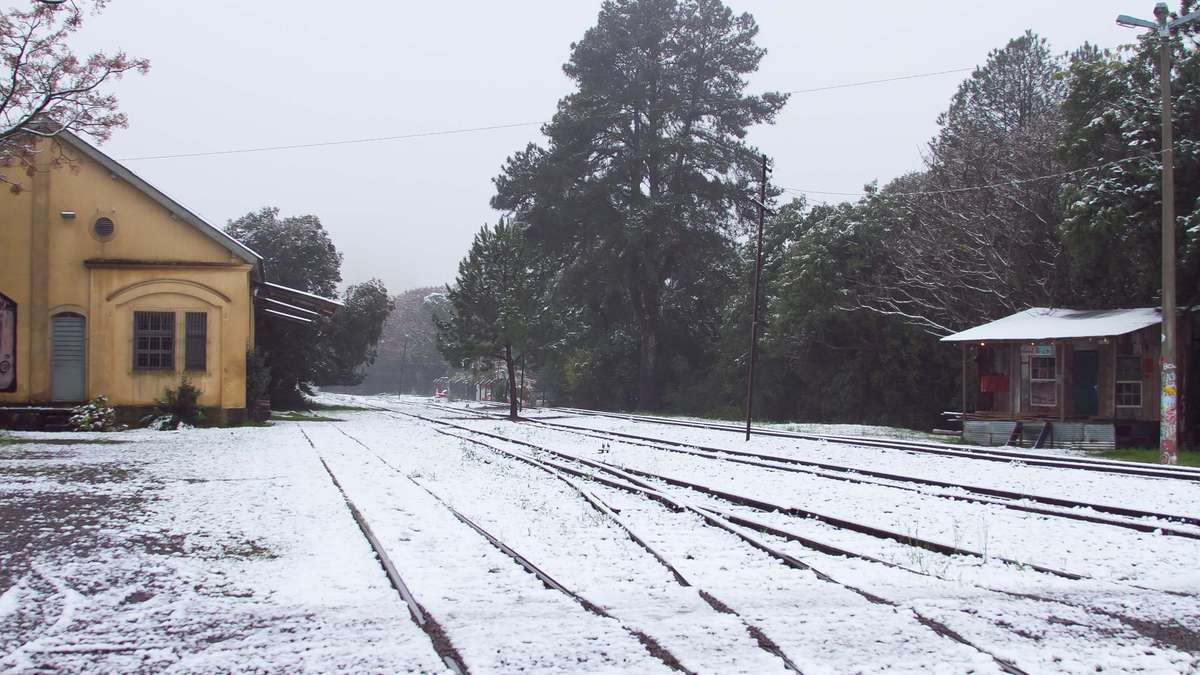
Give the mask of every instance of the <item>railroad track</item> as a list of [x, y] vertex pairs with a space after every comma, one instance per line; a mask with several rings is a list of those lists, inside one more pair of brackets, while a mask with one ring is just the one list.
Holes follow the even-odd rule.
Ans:
[[[425, 416], [388, 408], [378, 408], [386, 412], [421, 419], [553, 454], [562, 458], [582, 463], [599, 471], [617, 470], [625, 474], [662, 482], [676, 487], [695, 491], [724, 502], [746, 507], [762, 513], [777, 513], [805, 519], [814, 519], [836, 528], [902, 544], [949, 556], [960, 555], [999, 561], [1011, 566], [1031, 569], [1065, 579], [1095, 582], [1099, 580], [1084, 574], [1005, 558], [966, 548], [921, 538], [911, 533], [893, 531], [810, 510], [776, 504], [769, 501], [714, 488], [707, 485], [628, 467], [619, 467], [600, 461], [580, 457], [524, 441]], [[1182, 597], [1191, 597], [1195, 594], [1171, 590], [1147, 587], [1127, 582], [1107, 582], [1134, 589]], [[763, 532], [785, 536], [789, 533], [759, 521], [746, 519], [743, 525]], [[420, 403], [406, 403], [411, 406], [444, 412], [446, 408]]]
[[[958, 446], [891, 439], [877, 439], [783, 431], [758, 427], [751, 432], [759, 436], [801, 439], [864, 447], [877, 447], [908, 452], [960, 457], [978, 460], [1012, 463], [1019, 462], [1033, 466], [1042, 466], [1131, 475], [1154, 478], [1200, 481], [1200, 468], [1176, 466], [1150, 466], [1116, 460], [1049, 455], [1007, 450], [975, 449]], [[542, 409], [584, 416], [602, 417], [637, 422], [740, 433], [745, 433], [745, 427], [728, 424], [674, 419], [643, 415], [612, 413], [576, 408], [555, 407]], [[470, 412], [494, 416], [493, 413]]]
[[[1200, 531], [1173, 527], [1163, 523], [1200, 527], [1200, 517], [1153, 512], [1131, 508], [952, 482], [873, 470], [860, 467], [813, 461], [777, 455], [673, 441], [668, 439], [578, 426], [532, 418], [523, 418], [524, 422], [566, 433], [661, 450], [718, 461], [754, 466], [767, 469], [811, 475], [827, 479], [899, 489], [951, 500], [997, 505], [1007, 509], [1140, 531], [1200, 540]], [[467, 409], [479, 419], [495, 418], [492, 414]], [[959, 491], [966, 494], [959, 494], [921, 489], [927, 487]], [[427, 404], [405, 403], [443, 411], [441, 407]], [[1093, 514], [1105, 514], [1133, 520], [1124, 520]]]
[[[747, 533], [730, 522], [724, 512], [688, 505], [658, 490], [651, 485], [619, 469], [505, 437], [475, 430], [447, 421], [380, 407], [380, 410], [452, 428], [467, 433], [523, 445], [598, 469], [610, 476], [605, 478], [560, 463], [544, 461], [463, 435], [440, 431], [446, 435], [483, 447], [503, 456], [530, 464], [573, 486], [584, 499], [600, 512], [611, 516], [629, 537], [644, 548], [671, 572], [679, 583], [691, 585], [675, 566], [666, 560], [620, 519], [615, 510], [593, 493], [588, 493], [567, 475], [596, 481], [603, 485], [646, 497], [663, 505], [673, 511], [696, 514], [706, 524], [732, 534], [755, 549], [792, 568], [811, 572], [821, 581], [837, 585], [875, 604], [911, 613], [917, 622], [928, 630], [987, 656], [1004, 672], [1016, 675], [1027, 672], [1008, 660], [990, 652], [964, 637], [941, 622], [918, 611], [853, 585], [839, 581], [821, 570]], [[800, 671], [760, 629], [742, 619], [751, 634], [764, 649], [784, 659], [790, 670]], [[704, 591], [699, 591], [706, 601], [718, 611], [734, 612], [728, 605]], [[353, 439], [365, 448], [374, 451], [357, 439]], [[880, 560], [867, 558], [875, 562], [891, 565]], [[793, 536], [793, 540], [808, 541]], [[842, 550], [834, 554], [847, 555]], [[829, 546], [822, 552], [831, 552]]]
[[[673, 580], [681, 587], [695, 588], [702, 600], [717, 612], [734, 616], [742, 623], [748, 634], [762, 650], [780, 659], [788, 670], [799, 673], [800, 669], [761, 628], [736, 612], [713, 595], [697, 587], [621, 518], [616, 511], [593, 492], [586, 489], [563, 473], [532, 457], [509, 451], [441, 429], [435, 429], [439, 434], [484, 447], [505, 457], [523, 462], [548, 473], [566, 484], [592, 507], [615, 524], [636, 544], [644, 550], [669, 572]], [[550, 578], [525, 559], [520, 557], [519, 563], [557, 589], [569, 595], [579, 603], [599, 611], [600, 615], [610, 618], [615, 618], [572, 591]], [[361, 440], [339, 428], [342, 433], [361, 446], [396, 473], [402, 472]], [[421, 487], [429, 493], [471, 527], [487, 538], [492, 538], [435, 495], [426, 487]], [[515, 556], [515, 552], [497, 540], [493, 543]], [[608, 485], [625, 489], [625, 485], [612, 481], [603, 481]]]
[[[463, 432], [525, 447], [585, 467], [584, 469], [549, 460], [541, 460], [549, 469], [564, 472], [614, 488], [637, 493], [675, 510], [686, 509], [699, 514], [712, 524], [713, 517], [725, 522], [721, 527], [733, 524], [790, 541], [821, 553], [852, 558], [954, 583], [964, 583], [962, 578], [955, 579], [812, 539], [758, 520], [724, 510], [704, 506], [694, 507], [682, 505], [642, 478], [662, 481], [675, 486], [708, 494], [728, 502], [766, 511], [787, 513], [789, 508], [711, 489], [704, 486], [580, 457], [525, 441], [407, 412], [379, 407], [383, 411], [446, 426]], [[1189, 653], [1197, 653], [1200, 635], [1178, 623], [1165, 628], [1150, 621], [1099, 607], [1072, 601], [1073, 594], [1057, 597], [1010, 590], [972, 581], [966, 583], [989, 592], [1080, 609], [1118, 621], [1129, 629], [1145, 637]], [[892, 533], [851, 522], [828, 519], [827, 524], [947, 555], [966, 555], [982, 557], [978, 552], [922, 540], [906, 534]], [[1194, 594], [1142, 586], [1132, 583], [1100, 580], [1081, 574], [990, 556], [994, 560], [1037, 572], [1076, 581], [1109, 584], [1150, 592], [1194, 599]], [[443, 432], [505, 454], [515, 454], [477, 440]], [[813, 517], [811, 513], [801, 511], [790, 515]], [[772, 555], [779, 551], [766, 551]], [[750, 542], [756, 546], [762, 542]]]
[[389, 582], [398, 593], [408, 609], [411, 620], [430, 640], [435, 651], [449, 669], [459, 675], [469, 675], [469, 670], [458, 651], [442, 627], [415, 598], [393, 564], [390, 557], [380, 542], [357, 506], [352, 500], [307, 433], [301, 426], [301, 433], [317, 455], [319, 461], [343, 499], [354, 520], [373, 551]]
[[[456, 519], [465, 525], [527, 572], [537, 578], [545, 588], [562, 593], [588, 612], [597, 616], [615, 621], [621, 628], [638, 642], [648, 654], [671, 669], [689, 675], [697, 675], [682, 664], [678, 658], [651, 636], [631, 626], [596, 603], [589, 600], [558, 581], [526, 557], [456, 509], [428, 487], [389, 462], [362, 441], [339, 427], [335, 429], [365, 449], [390, 470], [412, 483], [426, 493]], [[441, 627], [416, 600], [396, 571], [389, 557], [357, 507], [350, 498], [328, 465], [318, 452], [318, 458], [345, 500], [348, 507], [389, 578], [409, 608], [413, 620], [430, 638], [439, 654], [450, 668], [460, 674], [468, 672], [466, 665]], [[790, 660], [783, 656], [786, 664], [797, 672]], [[306, 432], [305, 439], [316, 449]], [[766, 644], [775, 644], [766, 639]]]
[[[752, 466], [773, 470], [805, 474], [834, 480], [893, 488], [951, 500], [997, 505], [1007, 509], [1146, 532], [1200, 540], [1200, 531], [1167, 526], [1163, 522], [1200, 527], [1200, 518], [1181, 515], [1165, 514], [1123, 507], [950, 482], [775, 455], [677, 442], [664, 439], [604, 430], [585, 430], [569, 425], [528, 418], [529, 423], [577, 435], [661, 450], [712, 460]], [[1138, 520], [1125, 520], [1081, 513], [1081, 509]], [[924, 490], [923, 486], [960, 491], [964, 494]], [[1028, 503], [1041, 504], [1055, 508], [1033, 506]]]
[[[807, 561], [803, 562], [737, 529], [734, 525], [755, 530], [792, 541], [820, 553], [850, 557], [957, 584], [961, 582], [820, 542], [750, 519], [716, 509], [682, 503], [641, 479], [658, 477], [620, 468], [519, 440], [408, 412], [384, 409], [388, 412], [454, 429], [468, 435], [456, 434], [439, 428], [440, 433], [486, 448], [498, 454], [534, 465], [562, 480], [570, 481], [563, 473], [596, 481], [602, 485], [634, 493], [660, 503], [673, 511], [688, 511], [700, 516], [708, 524], [728, 531], [752, 546], [789, 566], [812, 571], [824, 580], [851, 590], [876, 603], [901, 606], [876, 594], [836, 580]], [[1053, 608], [1071, 607], [1090, 613], [1101, 614], [1122, 624], [1129, 630], [1149, 639], [1159, 641], [1162, 635], [1147, 629], [1147, 622], [1120, 614], [1060, 599], [994, 588], [982, 584], [967, 582], [984, 591], [1047, 604], [1046, 615], [1057, 616]], [[480, 436], [529, 448], [541, 454], [549, 454], [568, 463], [530, 456], [482, 441], [469, 435]], [[917, 614], [922, 623], [938, 633], [974, 648], [979, 648], [943, 624]], [[1184, 640], [1167, 645], [1187, 652], [1197, 637], [1189, 634]], [[1081, 580], [1089, 577], [1038, 567], [1040, 572]], [[1017, 666], [1000, 659], [996, 664], [1009, 672], [1021, 672]], [[960, 550], [942, 550], [946, 554], [964, 553]], [[576, 488], [586, 500], [582, 488]], [[1023, 639], [1029, 636], [1018, 632]]]

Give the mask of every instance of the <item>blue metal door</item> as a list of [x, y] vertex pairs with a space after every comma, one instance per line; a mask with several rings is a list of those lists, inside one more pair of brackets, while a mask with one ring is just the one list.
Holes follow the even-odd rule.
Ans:
[[85, 400], [85, 347], [86, 337], [84, 316], [72, 313], [63, 313], [52, 316], [51, 383], [51, 396], [53, 401], [76, 402]]

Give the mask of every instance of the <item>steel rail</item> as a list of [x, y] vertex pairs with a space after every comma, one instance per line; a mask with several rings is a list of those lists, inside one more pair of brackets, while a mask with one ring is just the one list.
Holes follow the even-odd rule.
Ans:
[[[1200, 539], [1200, 531], [1183, 530], [1152, 523], [1118, 520], [1074, 512], [1035, 507], [1016, 502], [1026, 501], [1070, 509], [1085, 509], [1124, 517], [1176, 522], [1200, 527], [1200, 518], [1171, 514], [1163, 514], [1129, 508], [950, 482], [775, 455], [708, 446], [620, 432], [594, 429], [527, 418], [525, 422], [568, 433], [720, 461], [724, 461], [763, 468], [811, 475], [834, 480], [905, 490], [946, 499], [996, 505], [1015, 510], [1172, 536]], [[949, 493], [923, 491], [917, 488], [886, 483], [881, 481], [909, 483], [946, 489], [957, 489], [980, 496], [974, 497]], [[825, 472], [835, 472], [845, 475], [833, 475]], [[776, 462], [787, 466], [766, 463]]]
[[[912, 607], [908, 607], [855, 586], [838, 580], [807, 563], [762, 541], [728, 522], [716, 512], [683, 503], [618, 468], [598, 463], [597, 468], [626, 481], [629, 485], [622, 488], [649, 496], [651, 492], [655, 501], [672, 503], [675, 507], [671, 510], [691, 512], [698, 516], [707, 524], [732, 534], [751, 546], [792, 568], [811, 572], [820, 580], [845, 588], [874, 604], [891, 607], [911, 613], [916, 621], [936, 634], [945, 637], [988, 656], [1005, 672], [1014, 675], [1019, 675], [1027, 673], [1010, 661], [991, 652], [970, 641], [938, 620], [925, 616]], [[594, 464], [588, 460], [520, 441], [464, 427], [446, 421], [393, 410], [389, 412], [455, 428], [463, 431], [529, 447], [587, 465]]]
[[590, 613], [614, 621], [641, 644], [647, 653], [671, 669], [690, 675], [697, 675], [684, 666], [673, 654], [645, 632], [633, 627], [596, 604], [556, 580], [524, 556], [457, 510], [429, 488], [393, 465], [362, 441], [339, 427], [335, 426], [338, 431], [368, 451], [389, 469], [402, 476], [427, 493], [458, 520], [481, 536], [491, 545], [535, 577], [547, 588], [564, 594]]
[[1073, 580], [1087, 579], [1084, 575], [1032, 564], [997, 556], [985, 556], [981, 552], [932, 541], [796, 507], [789, 507], [721, 490], [704, 485], [627, 467], [617, 467], [609, 463], [582, 457], [525, 441], [407, 412], [385, 409], [389, 412], [415, 418], [540, 451], [620, 477], [641, 487], [661, 493], [658, 489], [639, 478], [660, 480], [671, 485], [701, 492], [724, 501], [766, 512], [778, 512], [797, 517], [815, 519], [834, 527], [948, 555], [965, 555], [982, 559], [986, 557], [1008, 564], [1031, 569], [1056, 576]]
[[[621, 481], [616, 483], [600, 475], [584, 471], [550, 460], [537, 460], [566, 473], [647, 497], [674, 511], [681, 510], [676, 502], [659, 491], [656, 487], [606, 463], [579, 458], [530, 443], [418, 415], [376, 406], [378, 410], [436, 423], [556, 455], [571, 458], [584, 466], [620, 477]], [[851, 557], [920, 575], [948, 581], [954, 580], [812, 539], [741, 515], [705, 506], [698, 508], [734, 524], [797, 543], [808, 548], [831, 555]], [[1094, 607], [1056, 598], [992, 587], [976, 582], [967, 583], [986, 591], [1039, 602], [1069, 606], [1101, 614], [1120, 622], [1132, 631], [1159, 642], [1164, 641], [1161, 631], [1147, 631], [1146, 621]], [[1085, 575], [1043, 569], [1036, 571], [1083, 581], [1100, 581]], [[1138, 589], [1178, 596], [1189, 597], [1187, 593], [1139, 586], [1135, 584], [1122, 584]], [[1172, 640], [1167, 641], [1171, 646], [1188, 651], [1194, 636], [1178, 644]], [[479, 441], [471, 441], [487, 447], [493, 447]], [[440, 409], [436, 406], [408, 404]], [[1014, 563], [1021, 566], [1035, 568], [1019, 562]], [[911, 546], [911, 540], [900, 542]]]
[[[597, 477], [581, 472], [568, 470], [564, 467], [551, 465], [535, 458], [441, 429], [435, 429], [438, 433], [483, 447], [503, 456], [518, 460], [542, 470], [566, 484], [590, 505], [622, 529], [629, 538], [648, 553], [671, 574], [676, 583], [683, 587], [694, 588], [700, 597], [715, 611], [736, 617], [761, 649], [781, 659], [787, 669], [797, 673], [802, 672], [778, 645], [760, 628], [735, 611], [727, 604], [693, 583], [675, 566], [641, 536], [618, 514], [616, 510], [592, 491], [587, 490], [564, 474], [569, 472], [593, 480]], [[597, 482], [614, 488], [642, 492], [641, 488], [628, 484], [605, 479]]]
[[461, 656], [440, 624], [418, 602], [395, 567], [386, 551], [361, 512], [349, 496], [306, 432], [301, 428], [301, 433], [317, 455], [318, 459], [343, 499], [353, 518], [372, 549], [389, 582], [399, 594], [409, 610], [411, 620], [429, 637], [435, 651], [447, 666], [458, 675], [469, 675], [469, 670]]
[[[902, 544], [951, 555], [966, 555], [983, 559], [989, 558], [1013, 565], [1072, 580], [1098, 581], [1089, 576], [997, 556], [986, 556], [980, 552], [930, 541], [880, 528], [793, 507], [787, 507], [694, 483], [639, 470], [617, 467], [607, 463], [580, 457], [520, 440], [473, 429], [448, 422], [401, 411], [376, 407], [380, 410], [449, 426], [473, 433], [542, 451], [604, 471], [618, 474], [649, 489], [656, 490], [653, 486], [638, 479], [636, 475], [661, 480], [670, 484], [708, 494], [713, 497], [765, 512], [783, 512], [796, 517], [817, 519], [832, 526], [898, 542]], [[1144, 591], [1191, 598], [1194, 594], [1121, 582], [1108, 582]]]
[[[901, 451], [970, 458], [979, 460], [1011, 463], [1018, 462], [1033, 466], [1041, 466], [1133, 475], [1141, 477], [1200, 481], [1200, 468], [1188, 467], [1148, 467], [1122, 461], [1049, 455], [996, 450], [975, 450], [947, 445], [904, 441], [803, 433], [759, 428], [754, 429], [754, 434], [761, 436], [810, 440], [863, 447], [877, 447]], [[744, 429], [723, 424], [698, 422], [647, 416], [610, 413], [572, 408], [546, 408], [586, 416], [605, 417], [630, 421], [742, 433]], [[491, 415], [472, 411], [481, 415]]]

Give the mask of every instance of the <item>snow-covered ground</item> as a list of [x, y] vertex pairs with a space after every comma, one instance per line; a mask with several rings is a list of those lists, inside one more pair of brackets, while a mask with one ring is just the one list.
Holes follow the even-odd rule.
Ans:
[[[470, 672], [655, 672], [740, 673], [945, 672], [1196, 672], [1200, 667], [1200, 541], [1032, 513], [885, 484], [853, 482], [678, 453], [536, 425], [478, 418], [464, 407], [412, 398], [327, 396], [324, 400], [372, 409], [323, 412], [342, 421], [287, 421], [260, 428], [109, 434], [21, 434], [0, 453], [0, 670], [228, 672], [249, 671], [447, 672], [428, 629], [414, 623], [343, 498], [352, 500], [423, 612], [437, 624], [444, 643]], [[571, 425], [960, 483], [1200, 517], [1200, 483], [1052, 469], [782, 438], [755, 438], [748, 444], [732, 433], [624, 420], [542, 413]], [[892, 540], [781, 512], [753, 508], [646, 477], [657, 498], [629, 491], [618, 467], [606, 474], [584, 460], [662, 476], [897, 533]], [[714, 524], [713, 510], [776, 528], [791, 538]], [[926, 540], [978, 553], [952, 556], [913, 544]], [[550, 474], [547, 462], [587, 475]], [[803, 540], [843, 550], [853, 557], [821, 551]], [[504, 543], [503, 551], [464, 520]], [[541, 571], [540, 580], [513, 557]]]

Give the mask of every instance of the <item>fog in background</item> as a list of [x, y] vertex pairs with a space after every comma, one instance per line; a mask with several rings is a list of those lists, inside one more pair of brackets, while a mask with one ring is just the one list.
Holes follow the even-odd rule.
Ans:
[[[113, 0], [105, 13], [89, 19], [75, 43], [79, 50], [118, 47], [153, 62], [149, 76], [126, 78], [114, 88], [131, 122], [102, 149], [215, 225], [266, 205], [279, 206], [283, 215], [317, 214], [344, 255], [343, 276], [347, 284], [380, 277], [392, 292], [451, 281], [475, 231], [500, 215], [489, 208], [492, 180], [509, 154], [540, 138], [537, 123], [546, 121], [571, 84], [560, 70], [571, 46], [595, 21], [601, 0], [507, 0], [503, 2], [390, 2], [312, 3], [293, 0]], [[988, 52], [1030, 28], [1049, 40], [1056, 51], [1072, 50], [1086, 41], [1109, 47], [1134, 40], [1135, 32], [1114, 25], [1118, 12], [1150, 17], [1153, 3], [1105, 0], [978, 2], [805, 2], [798, 0], [726, 0], [735, 11], [751, 11], [761, 28], [758, 44], [769, 50], [748, 91], [791, 91], [982, 65]], [[749, 139], [775, 160], [773, 181], [788, 188], [853, 193], [872, 180], [883, 182], [921, 166], [922, 152], [958, 83], [970, 73], [962, 73], [794, 95], [774, 126], [754, 128]], [[165, 159], [133, 158], [392, 136], [521, 123], [535, 124], [480, 132], [312, 148]], [[813, 194], [809, 201], [844, 199]]]

